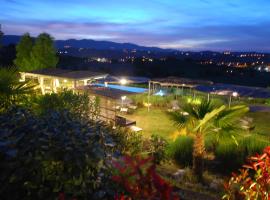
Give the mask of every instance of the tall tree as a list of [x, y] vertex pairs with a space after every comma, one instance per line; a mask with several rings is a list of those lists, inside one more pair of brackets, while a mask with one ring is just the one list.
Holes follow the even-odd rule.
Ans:
[[29, 34], [30, 33], [25, 33], [27, 34], [24, 34], [20, 40], [20, 41], [16, 47], [16, 59], [14, 60], [14, 64], [17, 66], [20, 71], [30, 71], [35, 69], [31, 61], [31, 53], [33, 46], [33, 40]]
[[56, 50], [54, 46], [53, 39], [50, 35], [46, 33], [41, 33], [36, 40], [35, 44], [32, 50], [31, 57], [32, 62], [34, 67], [37, 69], [50, 68], [55, 68], [58, 62], [58, 58], [56, 54]]

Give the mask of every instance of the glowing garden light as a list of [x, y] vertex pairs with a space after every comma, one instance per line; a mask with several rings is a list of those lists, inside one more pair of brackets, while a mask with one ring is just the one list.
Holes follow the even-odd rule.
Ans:
[[155, 94], [155, 95], [160, 96], [164, 96], [165, 95], [163, 91], [161, 89], [160, 91]]
[[123, 79], [120, 80], [120, 84], [123, 85], [127, 84], [127, 80], [123, 78]]
[[236, 92], [234, 92], [230, 95], [229, 102], [229, 109], [231, 107], [232, 99], [232, 97], [238, 97], [240, 95]]
[[123, 109], [124, 101], [126, 100], [126, 96], [121, 96], [121, 106]]
[[232, 95], [233, 97], [237, 97], [239, 94], [237, 92], [233, 92]]

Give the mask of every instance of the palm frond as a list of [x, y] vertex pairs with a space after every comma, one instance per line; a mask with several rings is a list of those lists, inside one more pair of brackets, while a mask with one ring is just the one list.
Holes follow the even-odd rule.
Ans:
[[235, 106], [224, 110], [217, 115], [214, 121], [215, 128], [216, 127], [217, 127], [221, 129], [221, 131], [225, 131], [227, 132], [234, 131], [242, 129], [241, 124], [240, 122], [239, 124], [239, 119], [247, 113], [249, 109], [248, 107], [243, 105], [238, 105], [240, 106]]
[[29, 81], [21, 82], [20, 81], [20, 76], [17, 70], [16, 69], [11, 67], [12, 68], [6, 68], [0, 69], [0, 91], [1, 107], [6, 107], [16, 102], [24, 96], [33, 93], [33, 90], [36, 85]]
[[188, 124], [189, 120], [189, 116], [186, 116], [179, 112], [172, 112], [171, 114], [170, 112], [170, 117], [172, 121], [174, 121], [176, 126], [180, 128], [182, 128], [186, 126]]
[[200, 120], [199, 124], [194, 128], [194, 132], [206, 130], [210, 127], [212, 126], [211, 120], [212, 120], [221, 112], [226, 109], [226, 106], [222, 105], [224, 106], [222, 106], [218, 108], [213, 109], [212, 111], [205, 114], [204, 118]]

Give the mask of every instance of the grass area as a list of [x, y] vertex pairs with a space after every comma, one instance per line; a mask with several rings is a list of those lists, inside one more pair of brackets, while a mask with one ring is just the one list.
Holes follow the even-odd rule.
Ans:
[[166, 139], [170, 139], [173, 133], [177, 132], [177, 128], [175, 125], [173, 121], [171, 121], [166, 111], [158, 108], [151, 108], [149, 113], [147, 109], [148, 108], [141, 108], [131, 115], [126, 116], [129, 119], [134, 120], [137, 122], [137, 126], [143, 129], [143, 132], [144, 136], [149, 137], [154, 134], [164, 137]]
[[[170, 139], [177, 130], [177, 128], [174, 123], [170, 118], [168, 114], [165, 109], [157, 108], [151, 108], [149, 113], [146, 108], [139, 108], [135, 113], [125, 116], [129, 119], [134, 120], [137, 122], [137, 126], [142, 128], [144, 136], [149, 137], [154, 134], [164, 137], [166, 139]], [[251, 112], [247, 114], [247, 116], [253, 118], [253, 122], [255, 126], [255, 130], [251, 131], [254, 133], [264, 136], [270, 137], [270, 128], [269, 124], [270, 120], [270, 113], [260, 112]]]
[[[156, 96], [152, 96], [150, 101], [153, 106], [150, 110], [150, 112], [147, 111], [147, 108], [141, 108], [136, 111], [132, 114], [127, 116], [127, 118], [137, 121], [137, 126], [142, 127], [144, 136], [148, 137], [154, 134], [162, 136], [166, 139], [170, 139], [174, 136], [177, 131], [177, 127], [175, 125], [173, 121], [171, 121], [169, 116], [166, 111], [171, 105], [171, 101], [174, 100], [174, 95], [164, 97]], [[251, 131], [250, 134], [258, 134], [258, 136], [262, 136], [262, 138], [267, 139], [270, 137], [270, 128], [269, 124], [270, 120], [270, 113], [264, 112], [251, 112], [246, 115], [253, 119], [253, 123], [255, 127], [255, 130]], [[133, 96], [133, 100], [139, 107], [143, 106], [143, 102], [147, 102], [147, 94], [141, 94]], [[212, 97], [213, 102], [219, 105], [226, 103], [226, 99], [222, 99], [222, 97]], [[179, 96], [177, 99], [179, 102], [179, 104], [186, 102], [189, 97], [187, 94], [183, 96]], [[195, 97], [199, 97], [206, 94], [203, 93], [197, 93]], [[248, 105], [252, 104], [251, 102], [243, 102]], [[240, 103], [238, 102], [232, 102], [235, 103]], [[242, 105], [243, 101], [241, 101]], [[258, 104], [259, 103], [255, 101]]]
[[270, 137], [270, 113], [268, 112], [251, 112], [247, 114], [247, 116], [253, 118], [253, 123], [254, 121], [255, 128], [254, 132], [261, 135], [268, 136]]

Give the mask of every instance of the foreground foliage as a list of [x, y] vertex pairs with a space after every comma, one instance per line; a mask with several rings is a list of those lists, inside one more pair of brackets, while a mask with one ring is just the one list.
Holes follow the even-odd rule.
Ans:
[[49, 112], [45, 115], [39, 117], [26, 110], [22, 109], [14, 108], [0, 115], [0, 166], [1, 170], [0, 174], [1, 180], [0, 199], [55, 199], [60, 192], [64, 192], [68, 197], [75, 197], [79, 199], [85, 199], [91, 197], [91, 199], [104, 199], [110, 186], [104, 186], [109, 183], [106, 179], [108, 178], [105, 162], [108, 154], [112, 153], [106, 145], [111, 139], [109, 134], [110, 130], [105, 126], [96, 122], [84, 121], [75, 118], [68, 112], [61, 113], [53, 111]]
[[70, 90], [65, 90], [58, 93], [46, 94], [42, 96], [38, 96], [33, 98], [32, 101], [32, 105], [35, 112], [39, 115], [43, 115], [47, 113], [47, 112], [54, 111], [60, 112], [69, 111], [72, 115], [76, 117], [85, 119], [90, 118], [91, 120], [95, 120], [98, 118], [99, 112], [99, 100], [98, 98], [91, 100], [89, 98], [87, 94], [77, 94]]
[[226, 195], [224, 195], [223, 199], [232, 200], [243, 200], [247, 199], [252, 200], [270, 200], [270, 146], [264, 149], [264, 153], [262, 155], [258, 155], [258, 154], [254, 156], [249, 159], [249, 165], [244, 165], [244, 169], [240, 169], [240, 174], [233, 173], [233, 175], [229, 182], [225, 185]]
[[175, 161], [175, 163], [181, 166], [191, 166], [192, 162], [192, 158], [193, 146], [194, 141], [192, 137], [188, 136], [179, 136], [175, 141], [170, 144], [167, 151], [168, 151], [168, 153], [169, 157]]
[[157, 199], [168, 200], [176, 200], [180, 199], [174, 194], [173, 195], [173, 190], [172, 186], [168, 183], [156, 173], [155, 165], [152, 161], [151, 157], [146, 158], [142, 158], [138, 156], [134, 157], [125, 156], [122, 162], [114, 162], [114, 166], [117, 170], [116, 175], [111, 178], [123, 188], [123, 192], [120, 194], [116, 194], [115, 200], [129, 200], [142, 199], [153, 200]]
[[22, 104], [28, 96], [34, 92], [34, 87], [36, 86], [32, 84], [28, 81], [24, 82], [20, 82], [20, 76], [18, 72], [15, 68], [4, 68], [0, 69], [0, 111], [6, 109], [7, 109], [12, 105]]
[[228, 172], [237, 169], [242, 166], [245, 162], [247, 157], [249, 157], [257, 153], [262, 153], [265, 147], [269, 146], [270, 145], [270, 141], [266, 141], [262, 139], [257, 135], [252, 135], [250, 136], [237, 138], [237, 144], [231, 139], [230, 138], [226, 138], [222, 139], [222, 142], [220, 142], [214, 152], [216, 160], [220, 163], [220, 168], [223, 169]]

